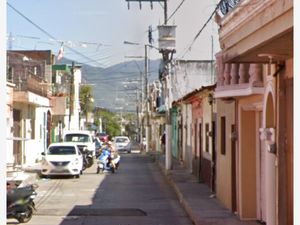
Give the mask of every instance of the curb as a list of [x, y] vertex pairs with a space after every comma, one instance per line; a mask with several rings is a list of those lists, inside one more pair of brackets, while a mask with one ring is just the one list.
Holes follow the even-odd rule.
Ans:
[[190, 207], [187, 203], [182, 194], [180, 190], [176, 184], [172, 179], [170, 173], [171, 172], [166, 171], [164, 167], [160, 164], [160, 162], [156, 160], [156, 163], [160, 169], [167, 181], [174, 190], [180, 203], [187, 214], [191, 221], [194, 225], [197, 225], [196, 219], [193, 213], [191, 208]]

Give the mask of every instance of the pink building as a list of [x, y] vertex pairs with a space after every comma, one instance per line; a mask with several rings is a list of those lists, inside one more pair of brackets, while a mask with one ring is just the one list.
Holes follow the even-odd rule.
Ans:
[[217, 101], [217, 122], [218, 126], [217, 133], [217, 164], [216, 195], [227, 207], [238, 214], [241, 219], [262, 221], [269, 225], [293, 225], [293, 0], [267, 0], [263, 1], [249, 0], [236, 1], [236, 5], [230, 5], [223, 4], [228, 1], [223, 0], [216, 18], [219, 28], [221, 50], [217, 55], [218, 79], [215, 94]]

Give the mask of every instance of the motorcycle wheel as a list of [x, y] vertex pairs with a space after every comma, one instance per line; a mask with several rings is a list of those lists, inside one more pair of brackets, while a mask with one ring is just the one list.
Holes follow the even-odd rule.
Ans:
[[33, 208], [30, 206], [28, 206], [26, 212], [25, 212], [21, 214], [17, 215], [17, 216], [16, 220], [17, 219], [19, 223], [26, 223], [30, 221], [32, 217], [33, 213]]
[[115, 169], [112, 165], [111, 167], [111, 172], [114, 173], [115, 173]]
[[104, 171], [104, 169], [102, 168], [97, 167], [97, 174], [100, 174], [98, 173], [102, 174]]
[[88, 161], [87, 166], [85, 167], [90, 168], [93, 164], [93, 158], [89, 158]]

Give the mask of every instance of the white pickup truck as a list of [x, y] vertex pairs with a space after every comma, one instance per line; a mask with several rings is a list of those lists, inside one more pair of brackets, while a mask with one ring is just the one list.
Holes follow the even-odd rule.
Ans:
[[90, 132], [85, 130], [71, 130], [65, 132], [63, 140], [65, 142], [75, 142], [81, 151], [82, 151], [85, 146], [89, 152], [90, 151], [91, 151], [94, 157], [95, 155], [95, 146], [94, 139]]

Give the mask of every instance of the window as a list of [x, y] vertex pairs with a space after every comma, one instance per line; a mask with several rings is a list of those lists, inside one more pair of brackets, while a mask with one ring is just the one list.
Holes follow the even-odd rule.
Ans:
[[72, 146], [53, 146], [48, 149], [48, 153], [46, 154], [51, 155], [75, 155], [76, 153], [76, 151], [74, 147]]
[[203, 144], [202, 139], [202, 125], [200, 122], [199, 127], [199, 150], [200, 154], [202, 151], [202, 142]]
[[194, 130], [195, 128], [194, 133], [194, 155], [196, 158], [197, 154], [197, 148], [198, 150], [197, 141], [197, 120], [194, 125]]
[[13, 82], [14, 72], [14, 68], [12, 66], [8, 66], [7, 71], [7, 78], [6, 76], [7, 80], [8, 81]]
[[84, 134], [67, 134], [65, 137], [65, 142], [89, 142], [90, 140], [89, 141], [89, 136]]
[[206, 123], [205, 126], [205, 151], [208, 152], [209, 152], [209, 123]]
[[221, 122], [220, 126], [221, 132], [221, 154], [225, 155], [226, 153], [226, 117], [221, 117]]

